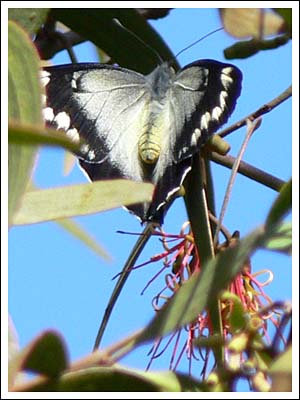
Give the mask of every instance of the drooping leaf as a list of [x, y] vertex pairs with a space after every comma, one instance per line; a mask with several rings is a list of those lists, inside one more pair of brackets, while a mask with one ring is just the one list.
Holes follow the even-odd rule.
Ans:
[[[32, 124], [42, 124], [41, 115], [41, 97], [38, 77], [39, 61], [37, 53], [26, 33], [15, 22], [9, 21], [8, 26], [8, 117], [17, 121]], [[36, 147], [25, 146], [9, 143], [8, 162], [9, 204], [8, 216], [10, 224], [13, 216], [19, 205], [21, 197], [24, 192], [30, 176], [36, 151]]]
[[272, 225], [276, 225], [291, 209], [292, 205], [292, 182], [291, 180], [285, 184], [280, 190], [280, 192], [275, 201], [268, 215], [266, 223], [266, 226], [270, 228]]
[[95, 238], [92, 237], [90, 233], [86, 231], [75, 221], [71, 219], [61, 219], [56, 221], [60, 226], [83, 243], [89, 248], [93, 251], [99, 256], [103, 258], [107, 261], [111, 261], [111, 257], [101, 245], [97, 242]]

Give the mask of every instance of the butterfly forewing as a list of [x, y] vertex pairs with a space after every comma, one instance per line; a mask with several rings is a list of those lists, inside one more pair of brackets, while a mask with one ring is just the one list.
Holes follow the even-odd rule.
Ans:
[[[146, 81], [143, 75], [122, 69], [104, 67], [100, 64], [84, 65], [76, 65], [47, 68], [50, 80], [46, 86], [47, 98], [47, 105], [53, 109], [53, 120], [48, 122], [60, 127], [61, 120], [57, 117], [66, 115], [69, 117], [69, 126], [66, 132], [76, 129], [80, 137], [87, 142], [80, 157], [87, 162], [98, 164], [110, 160], [115, 164], [121, 163], [120, 169], [124, 174], [133, 179], [138, 179], [140, 174], [137, 168], [137, 153], [136, 148], [139, 135], [148, 118], [147, 105], [149, 104], [150, 96]], [[135, 164], [131, 168], [131, 161]]]

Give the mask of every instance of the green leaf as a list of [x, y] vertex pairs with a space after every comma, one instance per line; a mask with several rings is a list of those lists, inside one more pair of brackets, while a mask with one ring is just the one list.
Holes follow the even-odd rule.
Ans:
[[[40, 88], [38, 79], [39, 61], [38, 55], [29, 38], [23, 30], [18, 25], [9, 20], [8, 27], [8, 111], [9, 119], [32, 124], [41, 124], [41, 101]], [[20, 203], [21, 197], [25, 190], [32, 170], [36, 149], [28, 146], [26, 147], [14, 144], [9, 144], [8, 162], [9, 202], [9, 206], [8, 215], [10, 224], [13, 216]]]
[[61, 8], [52, 10], [53, 18], [59, 20], [86, 39], [90, 40], [112, 57], [113, 61], [118, 62], [122, 67], [126, 67], [144, 73], [149, 73], [160, 63], [160, 59], [153, 49], [157, 51], [162, 59], [169, 60], [173, 58], [173, 55], [165, 43], [156, 31], [151, 26], [136, 10], [132, 9], [117, 8], [111, 9], [107, 8], [103, 9], [66, 9]]
[[44, 23], [47, 17], [49, 10], [48, 8], [8, 8], [8, 16], [9, 20], [12, 20], [16, 22], [31, 35], [37, 32]]
[[68, 358], [65, 344], [61, 336], [57, 333], [53, 331], [45, 331], [29, 345], [29, 350], [24, 360], [23, 369], [32, 371], [36, 373], [43, 374], [49, 377], [58, 377], [68, 366]]
[[54, 392], [155, 392], [162, 391], [160, 392], [201, 391], [206, 387], [192, 378], [182, 374], [176, 374], [170, 371], [153, 373], [154, 372], [144, 372], [137, 370], [133, 370], [117, 367], [90, 367], [79, 371], [71, 372], [65, 374], [58, 380], [27, 385], [26, 391], [39, 392], [37, 391]]
[[[70, 234], [75, 237], [87, 246], [98, 255], [103, 258], [107, 261], [111, 261], [111, 257], [102, 247], [97, 241], [96, 239], [91, 236], [89, 232], [84, 229], [75, 221], [66, 217], [65, 219], [60, 219], [56, 221], [59, 226], [64, 229]], [[36, 186], [30, 184], [27, 190], [38, 190]]]
[[284, 184], [280, 190], [279, 194], [272, 206], [267, 218], [266, 222], [266, 226], [269, 228], [279, 223], [280, 220], [291, 210], [292, 206], [292, 180], [291, 180]]
[[20, 208], [14, 217], [13, 222], [16, 225], [30, 224], [75, 216], [90, 214], [126, 205], [147, 201], [151, 201], [153, 189], [153, 185], [148, 183], [142, 183], [124, 180], [114, 180], [110, 181], [98, 181], [93, 183], [68, 186], [41, 190], [29, 191], [25, 194]]
[[265, 246], [265, 248], [269, 250], [280, 251], [287, 254], [291, 254], [292, 250], [292, 224], [291, 222], [287, 222], [280, 225], [273, 231], [273, 234], [270, 240], [266, 241]]
[[60, 335], [54, 331], [49, 330], [44, 332], [36, 338], [10, 360], [9, 365], [9, 381], [14, 382], [14, 378], [17, 372], [24, 370], [29, 370], [36, 373], [45, 375], [48, 377], [57, 378], [68, 366], [68, 359], [66, 347]]
[[275, 359], [270, 367], [269, 371], [271, 374], [280, 373], [291, 373], [292, 371], [292, 346], [290, 346]]
[[80, 147], [80, 143], [75, 143], [68, 137], [63, 133], [59, 131], [41, 126], [27, 124], [10, 121], [9, 126], [9, 143], [12, 143], [27, 146], [38, 145], [59, 146], [64, 148], [70, 151], [74, 152], [78, 151]]
[[108, 261], [111, 261], [111, 256], [102, 248], [98, 242], [75, 221], [70, 219], [61, 219], [56, 221], [59, 225], [69, 233], [74, 236], [88, 247], [98, 255]]
[[128, 370], [120, 370], [116, 368], [96, 367], [89, 368], [86, 368], [79, 371], [66, 373], [58, 380], [38, 384], [28, 387], [26, 391], [35, 392], [136, 392], [151, 392], [158, 391], [158, 387], [137, 374]]
[[224, 55], [226, 59], [241, 58], [247, 58], [255, 54], [261, 50], [268, 50], [275, 49], [285, 44], [289, 41], [289, 37], [286, 35], [281, 35], [269, 40], [258, 40], [254, 39], [247, 41], [240, 41], [229, 47], [224, 50]]
[[164, 336], [172, 331], [174, 331], [194, 320], [197, 316], [204, 308], [210, 309], [211, 304], [214, 304], [221, 290], [227, 287], [227, 286], [241, 269], [244, 263], [252, 252], [264, 242], [265, 236], [263, 230], [258, 229], [244, 239], [235, 247], [227, 249], [218, 254], [216, 258], [209, 261], [202, 268], [203, 272], [194, 275], [185, 283], [150, 323], [137, 340], [135, 344], [140, 344], [158, 337]]
[[175, 373], [170, 371], [152, 372], [140, 372], [140, 375], [143, 376], [154, 384], [158, 386], [160, 392], [193, 392], [206, 391], [207, 389], [206, 385], [187, 375], [179, 373]]

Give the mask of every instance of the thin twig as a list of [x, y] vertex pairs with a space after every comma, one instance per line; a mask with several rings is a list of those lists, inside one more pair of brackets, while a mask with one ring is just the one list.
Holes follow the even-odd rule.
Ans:
[[286, 100], [292, 96], [292, 86], [289, 86], [288, 88], [275, 98], [261, 107], [259, 109], [240, 120], [235, 123], [222, 131], [219, 132], [218, 135], [223, 138], [241, 127], [246, 125], [246, 121], [248, 120], [253, 121], [259, 117], [269, 112]]
[[246, 149], [250, 139], [255, 130], [260, 126], [261, 120], [260, 118], [253, 122], [248, 120], [247, 123], [248, 127], [246, 136], [242, 144], [241, 148], [233, 166], [231, 174], [226, 191], [223, 202], [219, 219], [218, 224], [216, 228], [214, 239], [214, 245], [217, 245], [219, 233], [222, 225], [225, 213], [233, 186], [234, 182], [241, 160]]

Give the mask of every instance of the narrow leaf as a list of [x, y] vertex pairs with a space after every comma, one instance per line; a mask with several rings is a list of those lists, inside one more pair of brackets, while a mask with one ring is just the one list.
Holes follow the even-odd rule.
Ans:
[[270, 250], [279, 251], [287, 254], [291, 254], [292, 250], [292, 224], [293, 223], [289, 222], [287, 223], [283, 223], [276, 227], [270, 240], [266, 241], [265, 246], [266, 249]]
[[[26, 34], [16, 23], [9, 21], [8, 26], [8, 111], [9, 119], [13, 118], [16, 121], [24, 122], [34, 124], [41, 124], [41, 101], [40, 88], [38, 78], [39, 62], [38, 55], [30, 39]], [[25, 147], [15, 144], [9, 144], [8, 160], [9, 206], [8, 215], [10, 224], [13, 216], [20, 203], [21, 196], [25, 190], [27, 184], [30, 177], [36, 151], [36, 148], [29, 147]]]
[[98, 255], [108, 261], [111, 261], [111, 257], [91, 235], [81, 227], [78, 223], [71, 219], [61, 219], [56, 221], [59, 225], [69, 233], [85, 244], [85, 245], [93, 251]]
[[284, 184], [280, 190], [280, 192], [273, 205], [272, 206], [267, 218], [266, 225], [266, 226], [270, 228], [271, 226], [276, 224], [291, 210], [292, 204], [292, 182], [291, 180]]
[[57, 188], [31, 191], [25, 194], [20, 208], [14, 217], [13, 224], [18, 225], [29, 224], [94, 213], [126, 205], [147, 201], [151, 201], [153, 185], [149, 184], [123, 180], [113, 180], [111, 181], [100, 181], [89, 184], [74, 185]]
[[48, 128], [44, 128], [44, 126], [33, 125], [21, 123], [10, 121], [9, 126], [9, 142], [21, 145], [27, 146], [38, 145], [59, 146], [74, 152], [78, 151], [80, 144], [75, 143], [69, 138], [64, 134], [56, 130]]

